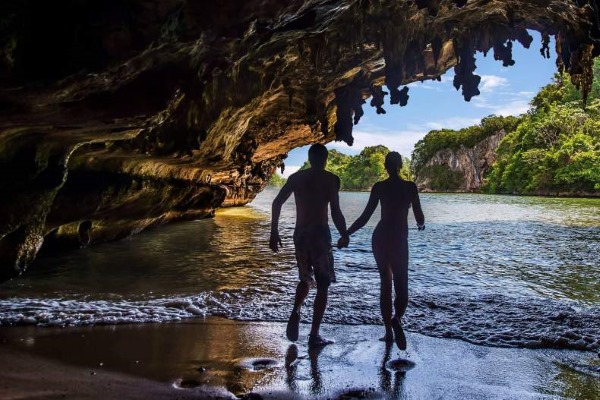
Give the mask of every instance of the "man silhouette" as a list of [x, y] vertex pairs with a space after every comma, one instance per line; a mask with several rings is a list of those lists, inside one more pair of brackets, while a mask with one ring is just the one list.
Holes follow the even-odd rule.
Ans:
[[272, 220], [269, 246], [276, 253], [282, 245], [278, 229], [279, 218], [282, 206], [293, 192], [296, 205], [296, 222], [294, 234], [294, 242], [300, 281], [297, 285], [294, 304], [286, 329], [286, 335], [289, 340], [296, 341], [298, 336], [301, 307], [309, 292], [310, 287], [316, 284], [317, 290], [315, 297], [311, 329], [308, 343], [310, 347], [320, 347], [334, 342], [323, 338], [319, 334], [320, 325], [327, 305], [328, 289], [331, 283], [335, 281], [335, 276], [331, 243], [331, 236], [328, 223], [328, 205], [330, 205], [333, 222], [342, 237], [347, 238], [345, 220], [339, 205], [340, 179], [335, 175], [325, 170], [328, 153], [326, 147], [320, 144], [315, 144], [310, 147], [308, 154], [310, 168], [299, 171], [291, 175], [274, 200], [272, 206]]

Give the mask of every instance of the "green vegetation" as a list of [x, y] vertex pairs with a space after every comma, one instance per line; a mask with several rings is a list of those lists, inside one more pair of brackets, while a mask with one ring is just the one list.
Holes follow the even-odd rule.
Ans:
[[425, 165], [437, 151], [444, 149], [457, 149], [461, 146], [470, 147], [503, 129], [508, 133], [499, 144], [496, 161], [485, 178], [484, 191], [491, 193], [585, 195], [600, 195], [600, 82], [600, 61], [596, 60], [594, 66], [594, 82], [586, 107], [582, 101], [581, 93], [574, 87], [567, 75], [555, 75], [554, 81], [540, 90], [531, 103], [531, 110], [519, 117], [506, 117], [490, 116], [483, 119], [479, 125], [457, 130], [438, 130], [429, 132], [425, 138], [418, 142], [412, 155], [412, 171], [417, 175], [429, 177], [433, 190], [452, 190], [456, 184], [449, 168], [426, 168]]
[[464, 187], [464, 180], [462, 175], [460, 172], [454, 171], [447, 165], [435, 165], [431, 166], [426, 166], [421, 169], [420, 173], [424, 176], [430, 177], [429, 188], [434, 191], [439, 191], [443, 192], [448, 191], [456, 191]]
[[497, 151], [497, 159], [486, 179], [486, 191], [494, 193], [541, 194], [600, 194], [600, 82], [600, 61], [596, 60], [594, 67], [594, 82], [586, 107], [583, 103], [580, 92], [572, 85], [566, 75], [556, 75], [553, 83], [541, 89], [532, 102], [532, 107], [515, 130], [507, 135], [501, 142]]
[[417, 176], [422, 173], [426, 163], [439, 151], [445, 149], [457, 150], [462, 146], [468, 148], [472, 147], [483, 140], [497, 133], [502, 130], [509, 132], [515, 130], [521, 120], [520, 117], [509, 116], [505, 117], [492, 115], [482, 119], [479, 125], [469, 127], [458, 130], [445, 129], [439, 130], [432, 130], [421, 140], [416, 143], [412, 156], [411, 170]]
[[[346, 155], [334, 149], [330, 150], [327, 163], [326, 169], [340, 177], [341, 185], [341, 190], [369, 190], [376, 182], [387, 178], [387, 172], [385, 171], [384, 164], [385, 157], [390, 151], [387, 147], [380, 145], [378, 146], [365, 147], [360, 154], [353, 156]], [[403, 167], [400, 172], [400, 176], [404, 179], [412, 179], [409, 167], [410, 159], [403, 157]], [[307, 160], [300, 169], [305, 169], [310, 166]]]
[[285, 184], [286, 180], [286, 179], [276, 173], [274, 173], [269, 180], [268, 185], [271, 186], [277, 187], [281, 187]]

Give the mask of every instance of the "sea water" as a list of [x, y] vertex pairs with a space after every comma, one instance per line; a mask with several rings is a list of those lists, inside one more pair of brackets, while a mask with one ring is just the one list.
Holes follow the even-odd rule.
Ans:
[[[409, 305], [403, 322], [407, 330], [437, 337], [457, 338], [482, 345], [536, 348], [563, 348], [596, 351], [600, 349], [600, 199], [572, 199], [461, 194], [421, 194], [421, 200], [426, 219], [426, 231], [410, 230]], [[99, 245], [58, 255], [40, 257], [22, 277], [0, 285], [0, 325], [66, 326], [177, 321], [209, 315], [217, 315], [238, 320], [267, 321], [286, 321], [291, 309], [297, 277], [292, 239], [295, 211], [293, 197], [284, 206], [279, 227], [284, 246], [276, 255], [268, 247], [271, 202], [278, 191], [267, 187], [249, 206], [220, 210], [214, 218], [168, 225], [150, 230], [122, 241]], [[351, 237], [350, 248], [334, 251], [337, 282], [331, 288], [325, 322], [332, 324], [381, 324], [379, 305], [379, 277], [371, 249], [371, 236], [378, 219], [378, 210], [365, 227]], [[368, 199], [368, 193], [341, 192], [340, 200], [348, 225], [360, 215]], [[301, 319], [310, 322], [312, 299], [310, 295]], [[334, 244], [339, 236], [331, 222]], [[416, 227], [413, 216], [409, 212], [409, 226]]]

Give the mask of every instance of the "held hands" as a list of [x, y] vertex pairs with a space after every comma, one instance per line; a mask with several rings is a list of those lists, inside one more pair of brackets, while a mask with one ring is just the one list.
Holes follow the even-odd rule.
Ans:
[[340, 237], [337, 243], [337, 245], [338, 249], [347, 248], [349, 244], [350, 240], [350, 239], [348, 235], [344, 235]]
[[278, 232], [271, 232], [270, 236], [269, 245], [270, 249], [274, 252], [279, 252], [279, 247], [283, 247], [283, 245], [280, 237]]

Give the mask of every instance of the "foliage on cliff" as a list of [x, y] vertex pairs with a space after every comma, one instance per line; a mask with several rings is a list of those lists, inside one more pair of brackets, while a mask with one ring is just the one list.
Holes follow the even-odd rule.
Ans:
[[594, 82], [586, 107], [583, 103], [582, 96], [566, 75], [555, 74], [554, 82], [541, 89], [532, 102], [530, 111], [524, 116], [517, 129], [507, 135], [500, 143], [497, 153], [497, 160], [487, 177], [486, 191], [493, 193], [539, 194], [600, 194], [600, 81], [600, 61], [596, 60], [594, 66]]
[[[387, 178], [387, 173], [384, 166], [385, 157], [391, 150], [382, 145], [375, 146], [365, 147], [358, 155], [352, 156], [344, 154], [334, 149], [330, 150], [327, 163], [326, 169], [340, 177], [341, 185], [341, 190], [357, 190], [355, 191], [369, 190], [376, 182]], [[411, 179], [409, 165], [411, 161], [407, 158], [403, 157], [403, 166], [400, 172], [400, 176], [404, 179]], [[300, 169], [307, 169], [310, 165], [307, 160]]]
[[286, 180], [285, 178], [280, 175], [276, 173], [274, 173], [269, 180], [268, 183], [269, 186], [280, 187], [281, 187], [285, 184]]
[[412, 156], [411, 170], [415, 175], [419, 175], [424, 169], [427, 162], [439, 151], [445, 149], [457, 150], [462, 146], [468, 148], [472, 147], [483, 140], [501, 131], [510, 132], [516, 129], [521, 119], [518, 117], [511, 116], [505, 117], [492, 115], [482, 119], [479, 125], [472, 126], [458, 130], [444, 129], [430, 131], [424, 138], [417, 142], [413, 151]]

